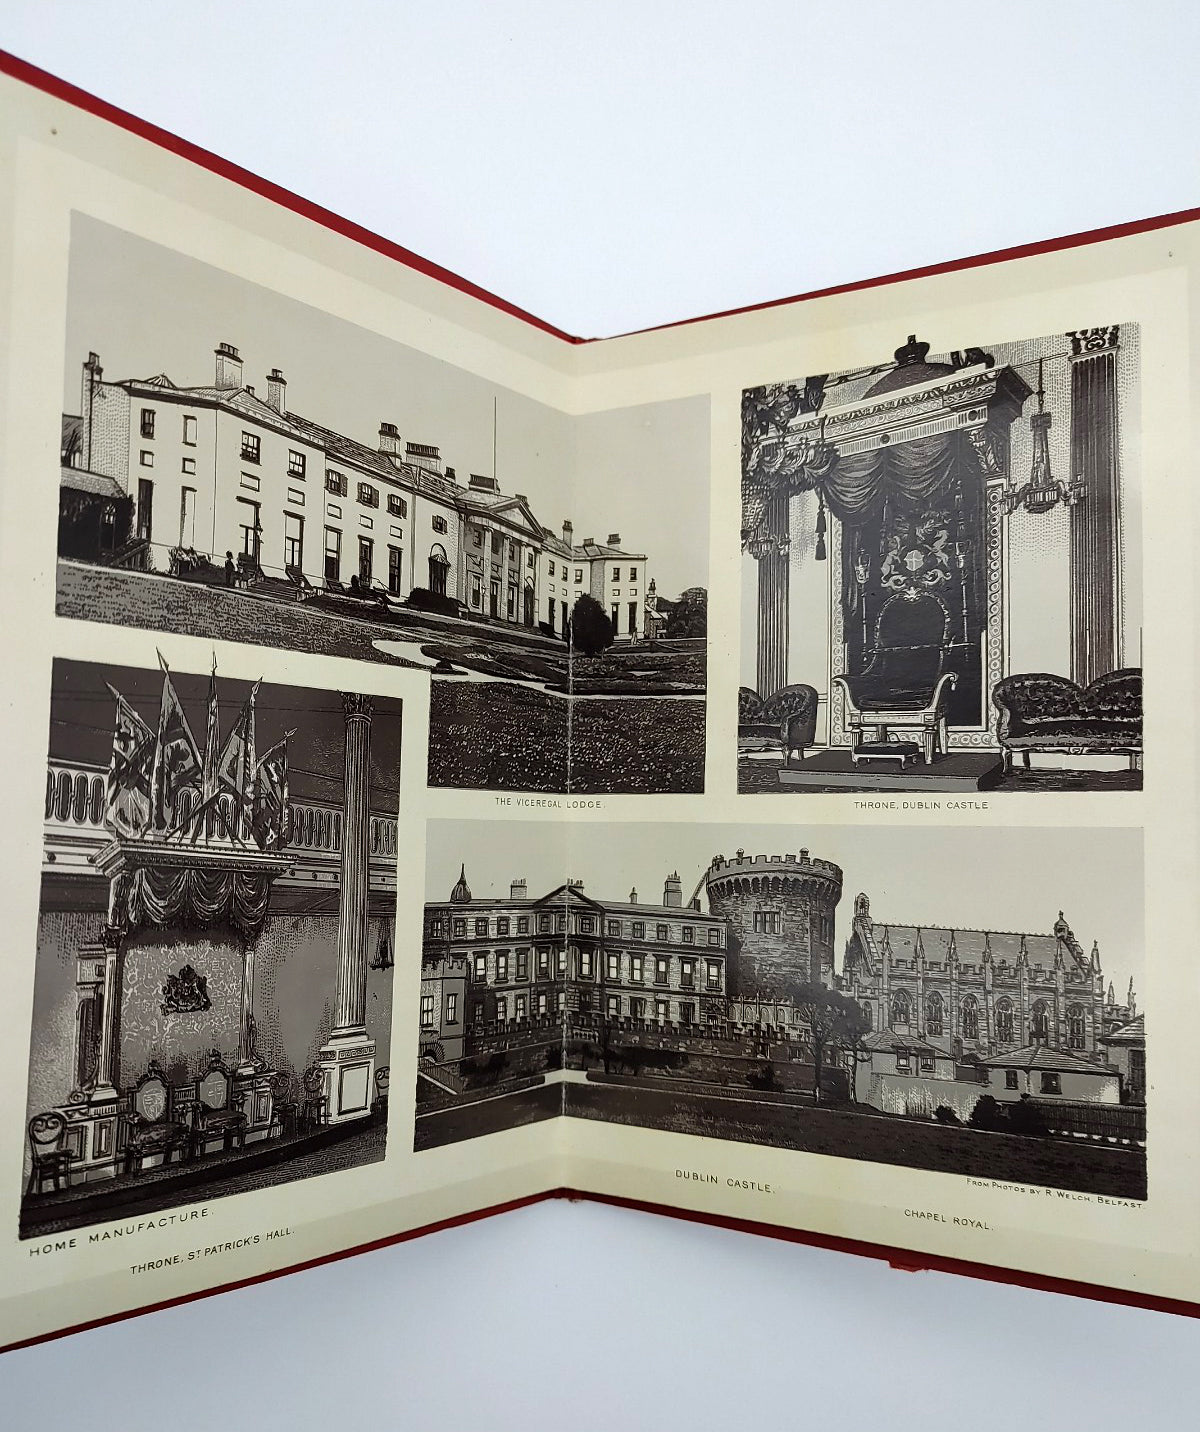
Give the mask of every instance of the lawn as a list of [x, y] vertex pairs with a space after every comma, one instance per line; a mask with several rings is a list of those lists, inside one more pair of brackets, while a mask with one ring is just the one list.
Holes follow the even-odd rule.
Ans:
[[1146, 1198], [1146, 1152], [1047, 1138], [1029, 1138], [940, 1125], [934, 1122], [859, 1112], [851, 1107], [804, 1107], [736, 1102], [626, 1085], [566, 1084], [566, 1112], [572, 1116], [726, 1140], [1002, 1181], [1065, 1189], [1109, 1197]]
[[455, 1106], [416, 1117], [414, 1152], [438, 1147], [552, 1118], [561, 1113], [563, 1085], [556, 1082], [503, 1097], [480, 1100], [472, 1104]]

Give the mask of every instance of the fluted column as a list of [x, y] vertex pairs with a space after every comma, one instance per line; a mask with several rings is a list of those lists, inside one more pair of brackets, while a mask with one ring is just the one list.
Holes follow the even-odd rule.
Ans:
[[369, 844], [369, 762], [372, 703], [368, 696], [342, 693], [345, 724], [344, 806], [339, 917], [339, 953], [333, 1036], [365, 1031], [367, 963], [367, 911]]
[[1120, 660], [1120, 592], [1118, 428], [1116, 369], [1119, 326], [1069, 332], [1071, 344], [1071, 481], [1081, 485], [1082, 497], [1070, 510], [1071, 676], [1081, 686], [1118, 667]]
[[787, 684], [787, 664], [789, 629], [790, 552], [788, 545], [789, 529], [788, 496], [786, 492], [776, 492], [767, 504], [765, 528], [760, 550], [754, 553], [758, 561], [757, 687], [761, 697], [768, 698]]

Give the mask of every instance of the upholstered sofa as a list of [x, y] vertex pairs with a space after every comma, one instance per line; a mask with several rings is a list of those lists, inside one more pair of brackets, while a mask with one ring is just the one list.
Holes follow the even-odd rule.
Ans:
[[1142, 670], [1131, 668], [1108, 672], [1083, 689], [1063, 676], [1041, 673], [1011, 675], [997, 683], [991, 698], [998, 711], [997, 736], [1004, 752], [1006, 768], [1018, 752], [1027, 767], [1031, 752], [1124, 754], [1129, 757], [1131, 769], [1140, 769], [1142, 746]]
[[818, 696], [815, 687], [804, 683], [785, 686], [765, 699], [749, 687], [740, 687], [738, 695], [738, 748], [740, 754], [777, 749], [786, 761], [794, 750], [803, 758], [805, 749], [813, 745], [815, 738]]

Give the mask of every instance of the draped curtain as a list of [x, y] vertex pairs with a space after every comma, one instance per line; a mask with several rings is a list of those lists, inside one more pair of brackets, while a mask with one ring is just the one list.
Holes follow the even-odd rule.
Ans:
[[124, 906], [128, 927], [181, 925], [188, 928], [201, 929], [217, 924], [227, 924], [246, 941], [255, 940], [261, 931], [267, 914], [271, 876], [264, 873], [212, 869], [199, 866], [182, 868], [136, 869], [131, 876]]
[[821, 450], [803, 469], [803, 486], [821, 491], [831, 512], [846, 526], [858, 526], [877, 516], [890, 501], [921, 511], [952, 496], [957, 474], [958, 434], [940, 433], [856, 454], [840, 455], [832, 447]]

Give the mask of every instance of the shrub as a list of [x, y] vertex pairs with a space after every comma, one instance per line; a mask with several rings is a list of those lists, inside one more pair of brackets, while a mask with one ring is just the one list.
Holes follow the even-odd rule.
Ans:
[[979, 1098], [969, 1118], [970, 1126], [977, 1129], [993, 1131], [1003, 1128], [1007, 1123], [1004, 1109], [993, 1096], [984, 1094]]
[[1008, 1113], [1008, 1120], [1013, 1132], [1027, 1136], [1046, 1136], [1049, 1130], [1041, 1111], [1029, 1098], [1027, 1094], [1010, 1107]]
[[423, 587], [414, 587], [409, 595], [407, 603], [411, 608], [453, 616], [460, 615], [461, 603], [455, 598], [444, 595]]
[[571, 639], [574, 647], [585, 656], [597, 655], [612, 645], [614, 638], [612, 623], [598, 602], [585, 592], [576, 602], [571, 619]]
[[939, 1105], [934, 1112], [934, 1117], [936, 1121], [942, 1124], [960, 1126], [962, 1121], [959, 1116], [951, 1107], [944, 1105]]
[[707, 592], [705, 588], [695, 587], [684, 591], [668, 616], [666, 634], [669, 639], [706, 637], [707, 633]]

